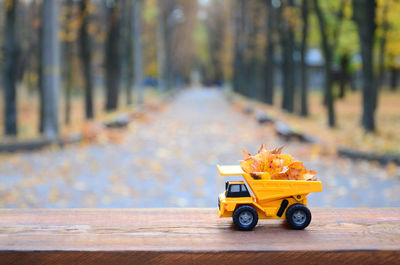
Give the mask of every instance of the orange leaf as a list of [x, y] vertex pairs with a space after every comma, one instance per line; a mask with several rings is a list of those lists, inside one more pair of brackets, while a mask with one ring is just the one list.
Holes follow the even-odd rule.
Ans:
[[243, 150], [244, 160], [240, 161], [241, 166], [244, 172], [249, 173], [253, 178], [258, 179], [269, 178], [270, 175], [271, 179], [290, 180], [316, 180], [315, 178], [316, 172], [311, 170], [307, 171], [302, 162], [298, 161], [293, 161], [292, 156], [285, 154], [281, 154], [284, 146], [277, 149], [269, 150], [264, 149], [266, 148], [262, 144], [257, 154], [253, 155]]

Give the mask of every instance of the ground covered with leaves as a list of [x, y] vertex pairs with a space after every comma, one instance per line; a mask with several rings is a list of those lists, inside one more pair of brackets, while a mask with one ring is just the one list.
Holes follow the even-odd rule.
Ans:
[[[20, 87], [18, 98], [17, 114], [18, 132], [17, 138], [13, 137], [6, 137], [0, 133], [0, 141], [7, 142], [11, 142], [29, 140], [35, 140], [41, 137], [39, 133], [39, 95], [29, 90], [24, 87]], [[65, 98], [61, 97], [59, 104], [60, 133], [62, 138], [67, 138], [73, 135], [84, 133], [90, 127], [93, 122], [88, 122], [85, 116], [85, 104], [81, 93], [76, 92], [72, 94], [71, 100], [70, 121], [66, 124], [66, 117]], [[94, 98], [94, 109], [95, 117], [94, 122], [106, 122], [114, 119], [121, 114], [134, 111], [137, 107], [135, 104], [129, 105], [124, 102], [125, 98], [121, 96], [120, 102], [120, 106], [117, 110], [110, 112], [105, 111], [105, 106], [104, 92], [97, 88]], [[158, 91], [154, 89], [146, 88], [144, 95], [146, 102], [151, 105], [158, 101], [161, 95]], [[0, 131], [4, 132], [4, 115], [0, 115]], [[3, 104], [0, 100], [0, 109], [4, 108]]]
[[345, 98], [335, 100], [336, 124], [336, 128], [329, 128], [327, 118], [326, 110], [322, 103], [322, 94], [318, 92], [309, 93], [309, 116], [305, 118], [295, 114], [286, 113], [280, 109], [280, 96], [276, 96], [276, 104], [271, 106], [236, 96], [235, 99], [236, 104], [243, 106], [250, 106], [255, 109], [261, 110], [266, 112], [273, 117], [287, 122], [297, 130], [310, 134], [319, 139], [323, 143], [334, 149], [338, 146], [349, 148], [362, 152], [381, 154], [390, 154], [400, 156], [400, 108], [399, 104], [400, 100], [400, 92], [384, 90], [379, 93], [376, 115], [376, 133], [366, 133], [361, 126], [362, 102], [362, 94], [358, 92], [348, 92]]
[[331, 153], [322, 153], [315, 145], [297, 142], [287, 142], [277, 137], [271, 125], [259, 125], [255, 119], [237, 110], [236, 106], [228, 102], [223, 92], [209, 89], [194, 89], [181, 92], [172, 102], [161, 108], [148, 108], [140, 119], [133, 119], [126, 129], [109, 129], [117, 136], [108, 138], [100, 137], [88, 138], [80, 144], [72, 145], [62, 148], [51, 148], [37, 152], [0, 155], [0, 206], [9, 208], [68, 207], [216, 207], [218, 194], [224, 190], [224, 183], [227, 178], [219, 175], [216, 168], [217, 164], [238, 164], [242, 156], [241, 150], [244, 149], [255, 154], [262, 142], [269, 150], [285, 145], [285, 153], [302, 162], [307, 169], [316, 171], [318, 180], [322, 180], [324, 192], [309, 195], [309, 206], [371, 207], [400, 206], [400, 168], [393, 165], [385, 167], [363, 161], [357, 162], [340, 158]]

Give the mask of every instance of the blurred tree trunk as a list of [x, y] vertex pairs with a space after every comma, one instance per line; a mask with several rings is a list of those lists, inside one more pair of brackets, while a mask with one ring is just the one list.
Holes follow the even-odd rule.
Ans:
[[175, 83], [178, 88], [180, 88], [189, 82], [191, 74], [193, 70], [195, 54], [194, 48], [195, 46], [193, 35], [194, 30], [197, 24], [198, 5], [198, 1], [178, 1], [176, 0], [174, 9], [169, 18], [169, 24], [173, 33], [172, 45], [173, 51], [173, 71]]
[[173, 40], [175, 33], [175, 23], [173, 13], [176, 7], [175, 0], [158, 0], [159, 8], [159, 12], [157, 29], [158, 47], [158, 63], [159, 79], [161, 79], [161, 84], [159, 84], [162, 90], [163, 85], [165, 89], [172, 89], [173, 85], [175, 63], [173, 60], [174, 53]]
[[29, 44], [24, 63], [26, 63], [27, 67], [28, 75], [27, 82], [26, 86], [28, 87], [30, 95], [34, 94], [35, 90], [39, 91], [40, 85], [38, 81], [37, 70], [39, 64], [40, 58], [39, 54], [40, 46], [39, 48], [40, 36], [39, 31], [40, 25], [39, 21], [40, 21], [39, 15], [40, 11], [40, 7], [37, 0], [33, 0], [30, 5], [29, 32], [30, 30], [29, 37]]
[[[331, 55], [332, 60], [335, 53], [335, 48], [338, 46], [340, 34], [342, 28], [342, 24], [344, 16], [344, 11], [346, 4], [347, 0], [341, 0], [338, 11], [334, 13], [336, 22], [334, 26], [330, 28], [325, 21], [326, 28], [325, 29], [326, 32], [331, 32], [330, 34], [326, 33], [328, 44], [332, 50]], [[332, 91], [332, 95], [333, 95], [333, 85], [335, 81], [339, 80], [339, 86], [341, 85], [341, 81], [345, 83], [347, 81], [341, 78], [344, 77], [343, 73], [347, 74], [347, 70], [342, 68], [338, 71], [334, 71], [333, 67], [330, 71], [332, 85], [331, 87]], [[330, 95], [329, 96], [329, 91], [325, 89], [323, 102], [329, 109], [328, 103]], [[340, 56], [341, 60], [346, 54], [341, 54]], [[325, 20], [325, 15], [324, 17], [322, 10], [321, 12], [322, 16], [324, 20]], [[345, 86], [339, 88], [341, 89], [345, 89]], [[332, 37], [330, 39], [329, 37], [331, 33]], [[332, 100], [336, 99], [332, 96]]]
[[173, 60], [174, 51], [173, 42], [173, 38], [175, 34], [173, 26], [171, 21], [172, 21], [171, 17], [175, 7], [175, 4], [173, 0], [167, 0], [164, 5], [165, 11], [164, 9], [165, 15], [165, 27], [166, 31], [165, 33], [166, 55], [166, 85], [167, 89], [172, 89], [174, 85], [173, 83], [174, 79], [174, 68], [175, 63]]
[[224, 81], [224, 77], [222, 61], [223, 48], [225, 31], [226, 26], [225, 23], [225, 19], [223, 15], [224, 9], [224, 1], [213, 1], [212, 3], [213, 7], [209, 9], [209, 13], [208, 18], [206, 21], [208, 36], [208, 48], [210, 56], [211, 63], [210, 68], [211, 75], [209, 76], [210, 80], [213, 85], [221, 85]]
[[59, 13], [59, 2], [51, 0], [43, 0], [42, 7], [42, 81], [43, 103], [43, 133], [45, 137], [52, 140], [58, 139], [59, 129], [58, 115], [59, 107], [60, 72], [60, 44], [58, 36], [59, 30], [59, 25], [58, 21]]
[[120, 40], [120, 1], [116, 0], [114, 2], [110, 2], [108, 8], [108, 31], [106, 43], [105, 59], [106, 77], [106, 104], [105, 109], [108, 111], [114, 110], [117, 108], [118, 104], [119, 88], [120, 84], [121, 64], [120, 63], [121, 59], [119, 46]]
[[234, 37], [234, 66], [233, 87], [234, 91], [243, 94], [243, 81], [242, 83], [244, 72], [243, 62], [244, 60], [244, 38], [243, 34], [244, 14], [245, 0], [236, 0], [233, 6], [234, 10], [234, 17], [235, 15], [234, 21], [235, 25], [234, 28], [235, 32]]
[[134, 29], [133, 35], [134, 51], [134, 78], [136, 97], [136, 103], [140, 106], [142, 105], [144, 100], [143, 89], [143, 71], [142, 48], [141, 38], [142, 24], [142, 19], [141, 15], [142, 9], [142, 0], [134, 0], [134, 7], [133, 11], [134, 11], [133, 17]]
[[242, 0], [240, 4], [240, 21], [241, 19], [239, 26], [240, 30], [239, 34], [240, 48], [241, 57], [239, 78], [239, 84], [240, 90], [242, 95], [248, 96], [249, 94], [248, 83], [247, 84], [248, 78], [248, 63], [246, 54], [247, 50], [248, 41], [247, 37], [248, 37], [246, 30], [247, 22], [247, 13], [246, 11], [248, 7], [248, 0]]
[[274, 81], [275, 67], [274, 63], [275, 41], [274, 37], [275, 33], [275, 9], [272, 4], [272, 0], [266, 0], [267, 6], [267, 18], [266, 33], [267, 41], [266, 50], [265, 73], [265, 91], [263, 97], [260, 99], [268, 104], [272, 105], [274, 101], [274, 87], [275, 83]]
[[395, 66], [391, 66], [390, 69], [390, 85], [391, 91], [396, 91], [397, 87], [398, 74], [398, 70]]
[[81, 58], [83, 66], [84, 81], [85, 91], [85, 113], [86, 119], [90, 119], [94, 118], [93, 88], [93, 83], [91, 61], [91, 52], [92, 46], [90, 42], [90, 38], [88, 30], [89, 23], [90, 17], [90, 0], [80, 0], [80, 7], [81, 25], [79, 31], [79, 38]]
[[[294, 52], [294, 33], [292, 28], [288, 20], [284, 15], [284, 9], [285, 7], [282, 2], [280, 13], [280, 22], [281, 26], [280, 31], [280, 36], [283, 55], [282, 70], [283, 79], [283, 83], [282, 108], [289, 112], [294, 112], [294, 104], [295, 82], [295, 69], [293, 56]], [[293, 5], [293, 0], [289, 0], [289, 6], [292, 7]]]
[[340, 71], [339, 90], [339, 98], [342, 99], [345, 97], [346, 90], [346, 86], [348, 85], [350, 81], [350, 77], [348, 73], [348, 68], [350, 59], [348, 54], [342, 54], [340, 57]]
[[314, 6], [318, 21], [320, 31], [321, 39], [321, 44], [324, 56], [325, 62], [324, 66], [325, 78], [325, 94], [326, 104], [328, 112], [328, 122], [330, 127], [334, 127], [336, 125], [333, 99], [333, 93], [332, 89], [333, 85], [332, 78], [332, 48], [329, 44], [328, 38], [326, 30], [326, 25], [325, 18], [319, 6], [318, 0], [314, 0]]
[[133, 46], [133, 25], [132, 21], [133, 7], [133, 1], [127, 0], [122, 0], [122, 11], [123, 15], [122, 20], [123, 27], [122, 28], [123, 33], [122, 35], [123, 41], [122, 45], [122, 49], [125, 55], [123, 57], [122, 55], [123, 75], [126, 79], [126, 82], [124, 83], [126, 95], [126, 104], [130, 106], [133, 102], [132, 98], [132, 94], [134, 83], [134, 69]]
[[166, 71], [167, 67], [166, 54], [166, 35], [165, 37], [166, 32], [165, 25], [166, 27], [163, 3], [166, 1], [164, 0], [158, 0], [158, 4], [157, 27], [157, 48], [158, 82], [158, 87], [160, 91], [165, 91], [166, 87], [167, 72]]
[[379, 69], [379, 81], [377, 89], [379, 89], [379, 87], [383, 85], [384, 77], [384, 70], [385, 72], [384, 65], [384, 60], [386, 51], [385, 50], [386, 44], [387, 34], [389, 27], [387, 19], [388, 5], [388, 1], [385, 1], [384, 4], [382, 12], [382, 23], [381, 28], [382, 26], [381, 34], [379, 40], [379, 55], [378, 59]]
[[43, 50], [42, 45], [43, 47], [43, 8], [39, 9], [40, 24], [38, 30], [39, 39], [38, 44], [38, 65], [37, 69], [38, 79], [39, 103], [39, 131], [42, 135], [44, 131], [44, 104], [45, 104], [44, 100], [43, 79], [43, 62], [42, 58]]
[[259, 2], [255, 1], [248, 1], [248, 8], [245, 9], [247, 13], [245, 17], [246, 28], [245, 29], [247, 43], [246, 50], [246, 72], [247, 70], [246, 79], [247, 93], [249, 97], [255, 99], [259, 98], [260, 92], [260, 74], [259, 70], [261, 65], [258, 54], [258, 46], [257, 39], [260, 29], [259, 25], [260, 11], [261, 7], [259, 6]]
[[[38, 47], [38, 35], [37, 31], [38, 25], [38, 9], [40, 8], [36, 0], [32, 0], [27, 8], [26, 13], [27, 18], [20, 19], [21, 22], [18, 31], [25, 31], [26, 36], [21, 38], [26, 39], [26, 49], [21, 49], [20, 59], [18, 65], [19, 65], [18, 78], [18, 82], [23, 80], [26, 76], [26, 86], [30, 95], [34, 96], [33, 95], [38, 86], [33, 73], [37, 67], [38, 55], [37, 51]], [[22, 21], [26, 19], [27, 26], [24, 21]], [[22, 16], [26, 16], [23, 13]], [[20, 46], [23, 46], [22, 42]]]
[[72, 77], [72, 68], [73, 44], [69, 37], [71, 34], [71, 30], [70, 25], [73, 19], [73, 10], [74, 0], [69, 0], [65, 2], [66, 14], [65, 20], [66, 20], [65, 32], [67, 36], [64, 45], [64, 59], [63, 57], [64, 66], [65, 88], [65, 123], [68, 124], [70, 123], [71, 101]]
[[72, 53], [72, 43], [68, 42], [64, 45], [64, 51], [65, 59], [64, 57], [65, 78], [65, 115], [64, 119], [66, 125], [70, 123], [71, 105], [71, 94], [73, 81], [72, 80], [72, 65], [71, 61]]
[[375, 21], [376, 5], [376, 0], [353, 0], [353, 16], [358, 28], [358, 33], [360, 41], [362, 62], [363, 99], [363, 103], [362, 126], [368, 131], [375, 131], [375, 114], [377, 99], [377, 86], [373, 69], [373, 53], [376, 25]]
[[302, 116], [308, 116], [308, 103], [307, 99], [308, 95], [308, 80], [307, 69], [306, 56], [307, 48], [308, 26], [308, 17], [309, 9], [308, 0], [302, 0], [301, 11], [303, 23], [302, 32], [302, 37], [300, 50], [301, 62], [300, 60], [301, 68], [301, 102], [300, 107], [301, 105], [300, 114]]
[[332, 78], [332, 47], [329, 45], [328, 38], [326, 31], [326, 25], [325, 18], [319, 5], [318, 0], [314, 0], [314, 4], [315, 12], [317, 16], [319, 29], [321, 36], [321, 41], [322, 51], [324, 55], [325, 63], [324, 67], [325, 77], [325, 94], [326, 106], [328, 109], [328, 122], [330, 127], [334, 127], [336, 125], [335, 116], [335, 112], [333, 103]]
[[20, 50], [16, 35], [16, 24], [17, 0], [13, 0], [11, 1], [6, 1], [5, 6], [6, 10], [5, 27], [4, 50], [3, 76], [4, 96], [4, 129], [5, 135], [17, 135], [17, 95], [16, 91], [17, 79], [17, 63]]

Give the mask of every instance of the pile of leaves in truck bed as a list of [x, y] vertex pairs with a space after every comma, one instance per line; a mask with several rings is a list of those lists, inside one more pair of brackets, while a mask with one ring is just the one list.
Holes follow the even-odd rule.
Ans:
[[306, 170], [302, 162], [293, 160], [292, 156], [285, 154], [281, 154], [283, 147], [272, 150], [266, 150], [262, 144], [261, 147], [257, 154], [252, 155], [243, 150], [244, 160], [240, 161], [241, 166], [244, 171], [249, 174], [255, 179], [289, 180], [309, 180], [311, 181], [316, 180], [315, 176], [316, 172], [312, 170]]

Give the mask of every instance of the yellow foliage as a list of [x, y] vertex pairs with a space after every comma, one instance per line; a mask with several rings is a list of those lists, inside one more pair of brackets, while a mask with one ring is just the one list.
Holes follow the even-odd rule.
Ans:
[[240, 161], [241, 167], [245, 172], [250, 174], [253, 178], [260, 179], [285, 180], [317, 180], [313, 177], [316, 175], [316, 172], [311, 170], [306, 170], [302, 162], [293, 160], [292, 156], [285, 154], [281, 154], [283, 147], [278, 149], [270, 150], [265, 149], [263, 144], [257, 154], [252, 155], [243, 150], [244, 160]]
[[5, 3], [5, 8], [6, 10], [10, 10], [12, 7], [13, 9], [14, 1], [12, 0], [6, 0]]
[[395, 0], [377, 0], [377, 15], [376, 19], [378, 26], [377, 31], [378, 35], [383, 35], [386, 29], [386, 50], [389, 57], [389, 63], [391, 67], [399, 67], [396, 57], [400, 56], [400, 46], [398, 45], [400, 41], [400, 18], [398, 15], [400, 11], [400, 2]]
[[301, 18], [299, 16], [296, 11], [296, 9], [295, 7], [287, 6], [283, 11], [283, 15], [285, 19], [288, 23], [292, 30], [295, 30], [296, 26], [301, 24], [302, 22]]

